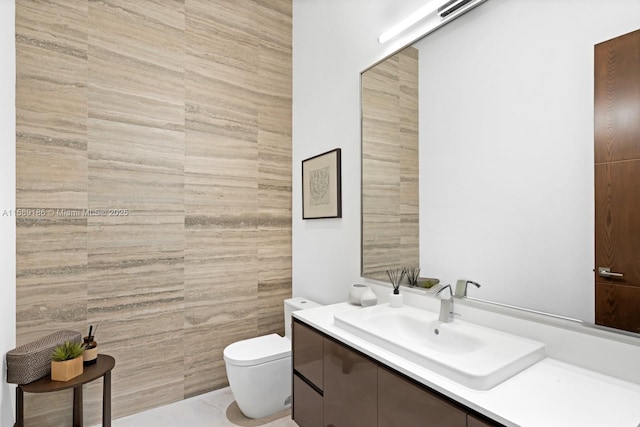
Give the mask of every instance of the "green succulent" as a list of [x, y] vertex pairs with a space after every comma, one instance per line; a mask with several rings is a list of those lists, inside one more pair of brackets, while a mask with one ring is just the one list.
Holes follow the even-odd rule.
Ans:
[[83, 354], [85, 349], [81, 343], [77, 342], [72, 342], [66, 341], [65, 343], [60, 345], [55, 348], [52, 354], [51, 359], [54, 361], [64, 361], [74, 359], [79, 356]]
[[428, 279], [427, 280], [423, 282], [421, 286], [425, 288], [430, 288], [434, 286], [436, 284], [440, 282], [436, 280], [432, 280]]

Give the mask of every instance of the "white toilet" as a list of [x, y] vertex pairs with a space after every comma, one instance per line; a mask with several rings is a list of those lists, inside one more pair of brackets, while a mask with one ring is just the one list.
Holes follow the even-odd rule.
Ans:
[[319, 304], [301, 297], [284, 300], [285, 338], [275, 334], [266, 335], [232, 343], [225, 348], [223, 353], [229, 384], [237, 404], [244, 415], [250, 418], [262, 418], [273, 414], [289, 407], [291, 402], [291, 312], [319, 306]]

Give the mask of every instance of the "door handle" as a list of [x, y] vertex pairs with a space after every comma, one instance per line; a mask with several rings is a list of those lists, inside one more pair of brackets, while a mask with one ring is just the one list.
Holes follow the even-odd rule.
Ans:
[[623, 277], [623, 273], [613, 272], [611, 272], [609, 267], [600, 267], [599, 266], [598, 271], [599, 276], [607, 278], [621, 278]]

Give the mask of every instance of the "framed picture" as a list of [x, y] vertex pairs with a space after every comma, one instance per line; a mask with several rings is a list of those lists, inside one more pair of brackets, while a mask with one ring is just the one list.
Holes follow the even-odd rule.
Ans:
[[341, 203], [341, 149], [338, 148], [302, 161], [302, 179], [303, 219], [336, 218], [342, 218]]

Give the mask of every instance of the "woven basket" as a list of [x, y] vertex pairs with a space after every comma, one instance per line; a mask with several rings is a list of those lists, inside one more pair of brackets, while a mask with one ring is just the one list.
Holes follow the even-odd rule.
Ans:
[[50, 373], [51, 367], [51, 356], [55, 348], [59, 345], [67, 341], [74, 342], [82, 342], [81, 338], [82, 334], [74, 331], [62, 330], [16, 348], [10, 351], [6, 355], [7, 369], [7, 382], [17, 384], [27, 384], [46, 376]]

